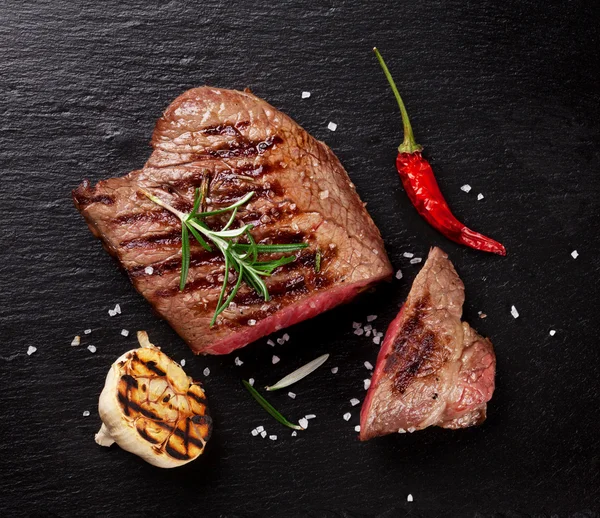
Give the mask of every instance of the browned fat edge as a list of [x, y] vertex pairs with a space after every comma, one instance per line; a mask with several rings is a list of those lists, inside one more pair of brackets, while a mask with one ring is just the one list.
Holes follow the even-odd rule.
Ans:
[[114, 204], [114, 199], [112, 196], [104, 194], [100, 195], [94, 195], [93, 191], [90, 188], [90, 182], [86, 178], [76, 189], [72, 191], [72, 195], [75, 206], [80, 210], [93, 203], [101, 203], [106, 205], [110, 205]]
[[425, 328], [423, 321], [424, 311], [430, 304], [428, 294], [416, 303], [413, 309], [413, 315], [407, 319], [394, 341], [391, 351], [386, 360], [384, 372], [389, 373], [397, 370], [393, 380], [393, 388], [398, 394], [403, 394], [420, 370], [429, 360], [436, 347], [436, 335], [430, 330]]

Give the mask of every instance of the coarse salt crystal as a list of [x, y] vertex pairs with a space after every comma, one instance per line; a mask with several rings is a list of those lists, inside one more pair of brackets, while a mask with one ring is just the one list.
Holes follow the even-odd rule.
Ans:
[[251, 385], [249, 386], [254, 386], [254, 382], [255, 382], [254, 378], [250, 378], [248, 381], [248, 383]]
[[120, 304], [117, 303], [115, 306], [114, 310], [115, 314], [121, 314], [121, 309]]
[[92, 353], [95, 353], [97, 349], [94, 345], [88, 345], [87, 349]]
[[460, 189], [465, 192], [468, 193], [471, 191], [471, 186], [468, 184], [462, 185]]
[[377, 315], [371, 315], [367, 316], [366, 320], [368, 321], [366, 322], [371, 322], [377, 319]]
[[329, 196], [329, 192], [328, 190], [324, 190], [319, 193], [319, 198], [322, 199], [327, 199]]
[[257, 436], [259, 432], [258, 431], [257, 429], [253, 429], [251, 432], [252, 436]]
[[280, 360], [279, 356], [273, 355], [272, 360], [272, 364], [277, 364]]
[[258, 433], [260, 433], [264, 431], [264, 426], [260, 425], [262, 426], [258, 426], [256, 429]]
[[126, 329], [122, 329], [121, 331], [121, 335], [125, 337], [127, 337], [129, 335], [129, 331]]
[[355, 426], [354, 430], [356, 431], [354, 432], [360, 432], [361, 428], [360, 425], [356, 425], [358, 426]]
[[365, 379], [363, 380], [364, 386], [364, 390], [368, 390], [371, 384], [371, 380], [369, 379]]
[[350, 404], [353, 406], [355, 406], [359, 404], [360, 402], [360, 400], [356, 398], [352, 398], [350, 401]]
[[373, 369], [373, 365], [368, 361], [366, 361], [365, 360], [364, 365], [368, 370], [372, 370]]
[[84, 334], [86, 334], [86, 335], [91, 333], [93, 331], [90, 329], [86, 329], [85, 331], [84, 329]]
[[241, 361], [239, 357], [236, 357], [234, 360], [234, 362], [236, 366], [240, 366], [243, 365], [243, 361]]
[[273, 347], [275, 346], [275, 342], [272, 341], [274, 340], [269, 339], [268, 341], [267, 339], [267, 344]]
[[71, 343], [71, 346], [79, 346], [81, 342], [80, 337], [79, 335], [76, 335], [73, 339]]
[[483, 199], [484, 199], [484, 195], [481, 193], [480, 192], [477, 196], [477, 200], [479, 201]]
[[554, 330], [550, 330], [549, 333], [550, 336], [554, 336], [556, 333], [556, 331]]
[[293, 399], [297, 398], [296, 397], [296, 394], [292, 392], [288, 392], [288, 396]]
[[361, 323], [357, 322], [353, 322], [352, 325], [353, 328], [356, 329], [360, 328], [361, 327]]
[[333, 367], [332, 369], [331, 367], [331, 371], [334, 375], [335, 374], [338, 372], [338, 367]]
[[405, 252], [404, 254], [403, 252], [403, 256], [406, 258], [411, 258], [415, 255], [414, 254], [409, 252]]
[[402, 280], [403, 275], [401, 270], [398, 270], [395, 275], [396, 279], [400, 280], [401, 278]]
[[266, 431], [262, 431], [260, 434], [262, 438], [265, 438], [267, 436], [267, 432]]
[[310, 414], [303, 416], [308, 420], [316, 418], [316, 415], [314, 414]]
[[364, 326], [364, 330], [366, 331], [370, 331], [374, 328], [370, 325], [368, 324]]
[[576, 259], [577, 258], [579, 254], [578, 254], [577, 250], [575, 250], [571, 253], [571, 257], [572, 255], [573, 259]]
[[151, 266], [147, 266], [144, 270], [147, 275], [152, 275], [154, 272], [154, 268]]
[[210, 369], [208, 367], [204, 369], [203, 374], [203, 375], [207, 377], [210, 373]]
[[116, 313], [114, 310], [110, 309], [108, 311], [109, 316], [113, 317], [114, 315], [115, 317]]
[[27, 350], [27, 355], [31, 355], [37, 351], [37, 348], [33, 346], [29, 346]]
[[277, 435], [271, 435], [270, 434], [269, 439], [273, 441], [276, 440], [277, 440]]
[[362, 328], [358, 328], [354, 330], [354, 334], [360, 336], [364, 334], [364, 330]]
[[337, 127], [337, 124], [333, 122], [329, 122], [327, 128], [331, 131], [336, 131]]
[[300, 418], [298, 422], [301, 427], [305, 429], [308, 427], [308, 420], [305, 418]]
[[250, 326], [255, 326], [257, 322], [255, 321], [257, 320], [251, 319], [249, 320], [248, 320], [247, 324]]
[[417, 264], [422, 262], [422, 258], [418, 257], [417, 257], [410, 259], [410, 264]]
[[343, 415], [343, 419], [348, 422], [351, 417], [351, 413], [348, 412]]
[[402, 428], [399, 428], [398, 431], [399, 434], [403, 434], [406, 433], [406, 430]]
[[296, 435], [297, 437], [297, 433], [294, 429], [294, 431], [292, 431], [291, 436], [295, 437]]
[[409, 494], [407, 497], [407, 502], [413, 502], [413, 498], [412, 494]]
[[380, 344], [381, 338], [382, 337], [376, 336], [373, 338], [373, 342], [378, 345]]
[[87, 410], [83, 412], [83, 416], [86, 417], [88, 417], [90, 415], [90, 411], [87, 411]]
[[414, 427], [410, 427], [406, 430], [410, 433], [412, 433], [416, 431], [416, 428]]
[[285, 342], [289, 341], [290, 337], [289, 334], [285, 333], [282, 337], [282, 338]]
[[301, 95], [302, 100], [303, 99], [310, 98], [311, 94], [311, 93], [307, 91], [303, 91]]
[[181, 367], [184, 367], [186, 363], [186, 360], [184, 359], [183, 358], [180, 362]]
[[276, 340], [279, 345], [283, 345], [285, 342], [286, 341], [282, 338], [277, 338], [277, 340]]
[[511, 307], [511, 314], [515, 319], [519, 317], [519, 313], [514, 305], [512, 306]]

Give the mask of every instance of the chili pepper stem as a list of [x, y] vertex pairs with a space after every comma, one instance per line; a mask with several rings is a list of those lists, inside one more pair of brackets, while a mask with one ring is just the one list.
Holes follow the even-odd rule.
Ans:
[[405, 106], [394, 81], [388, 69], [382, 56], [375, 46], [373, 50], [390, 85], [395, 96], [401, 112], [404, 132], [404, 139], [402, 143], [398, 148], [399, 153], [413, 153], [422, 150], [422, 146], [416, 143], [414, 137], [412, 128]]

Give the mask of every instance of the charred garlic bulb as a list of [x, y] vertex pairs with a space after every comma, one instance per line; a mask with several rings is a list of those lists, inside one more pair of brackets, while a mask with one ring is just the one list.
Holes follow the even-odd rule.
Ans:
[[139, 456], [151, 464], [164, 468], [172, 468], [188, 463], [201, 455], [212, 431], [212, 420], [208, 413], [205, 394], [200, 384], [188, 377], [180, 366], [150, 343], [146, 332], [140, 330], [137, 335], [141, 348], [132, 350], [119, 357], [111, 367], [99, 400], [99, 415], [104, 423], [95, 437], [97, 443], [103, 446], [109, 446], [116, 442], [122, 448]]

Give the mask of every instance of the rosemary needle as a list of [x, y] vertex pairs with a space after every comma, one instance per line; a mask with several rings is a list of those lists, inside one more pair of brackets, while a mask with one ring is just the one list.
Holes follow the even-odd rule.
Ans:
[[289, 421], [270, 404], [250, 383], [243, 379], [242, 382], [246, 388], [258, 403], [273, 417], [279, 422], [284, 425], [292, 429], [297, 430], [305, 430], [302, 426], [293, 424]]

